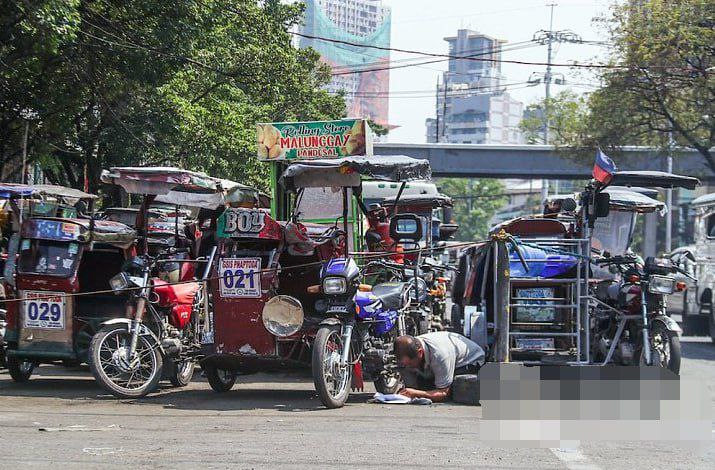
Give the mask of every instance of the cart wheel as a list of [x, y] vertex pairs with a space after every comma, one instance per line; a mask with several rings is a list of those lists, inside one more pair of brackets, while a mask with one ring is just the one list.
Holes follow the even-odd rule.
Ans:
[[203, 368], [207, 379], [212, 389], [216, 392], [221, 393], [229, 391], [235, 383], [237, 376], [235, 371], [225, 369], [221, 369], [211, 366], [204, 366]]
[[14, 356], [7, 357], [7, 366], [12, 379], [16, 382], [21, 383], [29, 380], [35, 367], [34, 363], [26, 359], [21, 359]]
[[388, 375], [390, 376], [381, 375], [378, 379], [374, 381], [374, 385], [377, 392], [384, 394], [394, 394], [398, 392], [402, 384], [399, 376], [395, 375]]
[[178, 387], [183, 387], [188, 385], [192, 379], [196, 363], [191, 360], [186, 360], [181, 362], [170, 361], [169, 366], [169, 379], [173, 386]]

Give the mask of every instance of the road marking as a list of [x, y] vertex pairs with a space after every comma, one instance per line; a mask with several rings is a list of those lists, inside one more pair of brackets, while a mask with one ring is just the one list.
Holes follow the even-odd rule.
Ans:
[[590, 462], [586, 456], [578, 449], [556, 448], [550, 448], [551, 452], [570, 470], [602, 470], [598, 466]]

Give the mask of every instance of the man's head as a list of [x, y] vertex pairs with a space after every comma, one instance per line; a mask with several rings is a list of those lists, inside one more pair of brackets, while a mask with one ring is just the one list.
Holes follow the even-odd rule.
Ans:
[[398, 364], [402, 367], [413, 369], [420, 368], [424, 362], [424, 350], [420, 341], [412, 336], [406, 335], [398, 337], [395, 341], [395, 352]]

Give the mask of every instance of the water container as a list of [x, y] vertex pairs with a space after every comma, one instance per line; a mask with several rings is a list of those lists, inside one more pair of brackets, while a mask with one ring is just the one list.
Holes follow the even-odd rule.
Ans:
[[510, 246], [509, 250], [510, 266], [510, 273], [512, 277], [540, 277], [549, 278], [559, 276], [564, 274], [577, 265], [578, 260], [575, 256], [553, 253], [540, 248], [520, 245], [520, 251], [528, 266], [528, 270], [525, 270], [516, 251]]

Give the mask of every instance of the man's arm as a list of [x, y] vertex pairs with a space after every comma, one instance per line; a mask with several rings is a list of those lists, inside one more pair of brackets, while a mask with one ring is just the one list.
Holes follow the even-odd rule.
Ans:
[[424, 391], [410, 388], [406, 388], [397, 393], [412, 398], [427, 398], [435, 402], [441, 402], [446, 401], [449, 396], [450, 391], [450, 387], [438, 389], [428, 391]]

